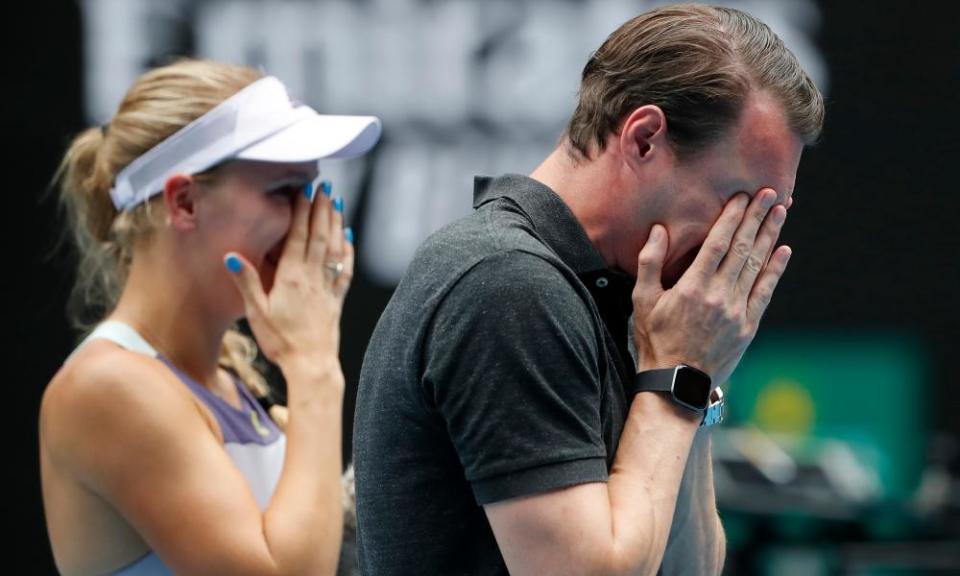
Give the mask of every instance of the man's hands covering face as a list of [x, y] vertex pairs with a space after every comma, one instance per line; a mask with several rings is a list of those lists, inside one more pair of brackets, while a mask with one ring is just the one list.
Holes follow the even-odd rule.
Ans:
[[694, 262], [671, 289], [663, 290], [661, 275], [669, 243], [665, 227], [655, 224], [638, 258], [637, 282], [633, 292], [635, 342], [638, 355], [638, 371], [688, 364], [709, 374], [716, 385], [725, 382], [736, 367], [756, 333], [761, 318], [786, 267], [791, 254], [789, 246], [774, 248], [786, 216], [786, 207], [775, 203], [778, 197], [772, 189], [761, 189], [751, 201], [747, 194], [738, 194], [729, 201], [707, 237]]

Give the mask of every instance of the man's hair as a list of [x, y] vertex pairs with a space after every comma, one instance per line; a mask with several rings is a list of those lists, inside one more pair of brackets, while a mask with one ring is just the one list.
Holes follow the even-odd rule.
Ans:
[[602, 151], [610, 134], [618, 132], [623, 119], [641, 105], [655, 105], [661, 108], [667, 119], [669, 141], [680, 159], [686, 159], [705, 149], [736, 122], [750, 91], [761, 90], [772, 95], [782, 106], [791, 129], [809, 145], [819, 137], [824, 117], [823, 97], [796, 58], [766, 24], [739, 10], [693, 4], [683, 4], [665, 7], [642, 14], [625, 23], [608, 37], [584, 67], [576, 109], [565, 132], [575, 154], [589, 159], [592, 151]]

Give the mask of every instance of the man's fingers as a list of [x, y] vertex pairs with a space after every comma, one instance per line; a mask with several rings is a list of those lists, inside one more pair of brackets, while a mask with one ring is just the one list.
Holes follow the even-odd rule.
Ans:
[[737, 281], [737, 292], [744, 299], [749, 296], [761, 271], [766, 267], [780, 233], [786, 217], [786, 209], [781, 206], [775, 206], [770, 212], [760, 232], [749, 256], [743, 266]]
[[754, 327], [758, 325], [772, 298], [777, 285], [785, 270], [793, 251], [787, 246], [781, 246], [775, 250], [766, 266], [753, 287], [747, 303], [747, 317]]
[[[718, 269], [719, 275], [725, 279], [729, 285], [733, 285], [741, 275], [743, 269], [755, 254], [755, 246], [758, 240], [758, 234], [777, 198], [776, 193], [770, 189], [762, 189], [756, 195], [750, 204], [734, 236], [729, 249]], [[761, 268], [765, 260], [759, 264]], [[751, 263], [756, 265], [756, 259]]]
[[745, 194], [741, 193], [737, 195], [727, 203], [719, 218], [712, 228], [688, 271], [705, 281], [714, 275], [729, 250], [732, 239], [744, 217], [744, 213], [751, 199]]
[[651, 229], [646, 243], [638, 256], [637, 279], [633, 297], [635, 305], [647, 311], [659, 298], [663, 291], [662, 280], [661, 278], [665, 259], [669, 245], [669, 238], [663, 225], [655, 224]]

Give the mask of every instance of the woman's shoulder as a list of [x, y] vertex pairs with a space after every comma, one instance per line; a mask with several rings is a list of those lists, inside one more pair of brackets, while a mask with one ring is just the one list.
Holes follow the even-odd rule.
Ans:
[[198, 420], [198, 412], [189, 392], [176, 379], [169, 369], [155, 358], [127, 350], [109, 341], [97, 340], [85, 345], [61, 367], [44, 392], [40, 413], [41, 441], [53, 457], [62, 456], [71, 459], [103, 447], [100, 443], [115, 438], [130, 439], [158, 432], [169, 433], [179, 428], [191, 429], [191, 422]]
[[71, 357], [54, 376], [44, 393], [42, 410], [62, 406], [71, 410], [86, 408], [88, 404], [99, 405], [107, 398], [120, 402], [138, 402], [163, 390], [167, 379], [164, 367], [156, 358], [127, 350], [109, 341], [96, 339], [86, 344]]

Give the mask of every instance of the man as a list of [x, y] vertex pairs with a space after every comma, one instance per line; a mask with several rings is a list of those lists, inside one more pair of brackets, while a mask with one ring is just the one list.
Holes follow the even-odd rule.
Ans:
[[726, 543], [716, 510], [711, 468], [709, 426], [721, 401], [716, 387], [725, 383], [754, 335], [791, 252], [775, 244], [787, 214], [802, 148], [816, 139], [822, 125], [823, 105], [819, 92], [781, 41], [762, 22], [736, 10], [687, 5], [658, 9], [627, 22], [607, 39], [584, 68], [578, 106], [557, 149], [530, 175], [477, 180], [474, 213], [434, 234], [420, 249], [376, 328], [362, 370], [354, 432], [361, 570], [368, 574], [652, 574], [657, 573], [720, 574]]

